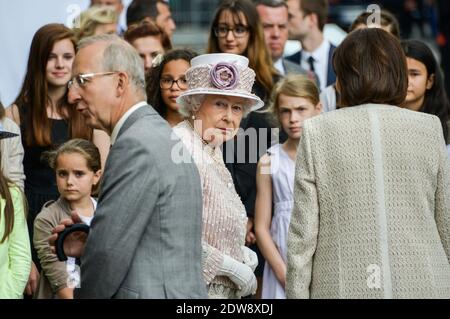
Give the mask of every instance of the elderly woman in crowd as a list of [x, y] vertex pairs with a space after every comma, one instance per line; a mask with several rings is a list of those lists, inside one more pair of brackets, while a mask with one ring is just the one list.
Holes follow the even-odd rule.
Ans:
[[446, 152], [441, 123], [437, 116], [411, 111], [398, 107], [405, 100], [408, 84], [406, 60], [398, 39], [381, 29], [371, 28], [352, 32], [336, 50], [333, 63], [337, 76], [337, 84], [343, 108], [305, 121], [299, 146], [295, 172], [294, 203], [288, 238], [288, 251], [286, 293], [288, 298], [450, 298], [450, 166]]
[[186, 119], [174, 128], [175, 133], [180, 137], [198, 167], [201, 179], [203, 195], [203, 226], [202, 235], [203, 257], [203, 275], [207, 285], [210, 298], [237, 298], [255, 293], [256, 289], [256, 279], [253, 272], [257, 264], [256, 254], [244, 245], [245, 241], [247, 219], [245, 208], [235, 190], [232, 178], [224, 163], [220, 146], [235, 136], [243, 117], [251, 111], [261, 108], [263, 103], [257, 96], [250, 93], [255, 77], [254, 71], [248, 67], [248, 59], [242, 56], [231, 54], [207, 54], [192, 59], [190, 69], [185, 73], [189, 89], [180, 95], [178, 102], [180, 106], [180, 112]]

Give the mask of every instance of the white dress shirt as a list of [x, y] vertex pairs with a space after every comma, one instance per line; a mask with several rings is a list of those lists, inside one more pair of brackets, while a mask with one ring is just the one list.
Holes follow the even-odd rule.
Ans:
[[276, 70], [277, 69], [280, 73], [280, 74], [284, 76], [286, 72], [284, 68], [283, 61], [283, 59], [281, 58], [279, 59], [273, 64]]
[[306, 70], [310, 70], [310, 66], [308, 60], [311, 56], [315, 59], [314, 66], [315, 72], [319, 79], [320, 83], [320, 88], [322, 92], [327, 86], [328, 65], [329, 55], [329, 51], [331, 46], [329, 40], [324, 40], [320, 46], [316, 50], [312, 52], [308, 52], [304, 50], [302, 50], [301, 66]]
[[141, 107], [146, 106], [148, 105], [146, 101], [141, 101], [130, 108], [120, 119], [115, 126], [112, 132], [111, 137], [111, 144], [112, 146], [115, 142], [122, 126], [129, 117], [134, 112]]

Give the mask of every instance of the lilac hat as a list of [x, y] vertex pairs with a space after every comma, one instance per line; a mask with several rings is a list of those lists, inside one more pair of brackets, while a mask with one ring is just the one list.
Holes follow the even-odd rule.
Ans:
[[177, 101], [180, 105], [184, 106], [191, 103], [191, 97], [195, 95], [202, 95], [209, 94], [239, 97], [247, 99], [250, 103], [251, 111], [253, 111], [263, 107], [264, 103], [259, 97], [251, 93], [255, 78], [255, 73], [248, 65], [249, 61], [246, 57], [239, 55], [224, 53], [217, 53], [215, 54], [206, 54], [195, 57], [191, 61], [191, 68], [187, 70], [186, 77], [188, 84], [188, 90], [184, 92], [178, 97]]

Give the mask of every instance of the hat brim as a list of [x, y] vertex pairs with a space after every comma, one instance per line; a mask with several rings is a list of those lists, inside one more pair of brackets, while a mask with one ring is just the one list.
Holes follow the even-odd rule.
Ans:
[[4, 131], [0, 131], [0, 140], [3, 139], [14, 137], [18, 136], [18, 134], [10, 132]]
[[244, 92], [240, 93], [241, 92], [232, 91], [208, 89], [192, 89], [194, 90], [189, 90], [181, 94], [177, 99], [177, 103], [183, 106], [186, 106], [190, 104], [189, 98], [193, 96], [200, 95], [213, 95], [230, 96], [242, 98], [249, 100], [249, 106], [251, 107], [250, 111], [254, 111], [259, 109], [264, 106], [264, 102], [256, 95], [250, 94]]

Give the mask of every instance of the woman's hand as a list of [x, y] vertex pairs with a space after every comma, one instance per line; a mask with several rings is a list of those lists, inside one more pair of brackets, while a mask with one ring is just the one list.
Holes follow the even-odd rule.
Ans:
[[256, 243], [256, 237], [253, 229], [254, 227], [254, 223], [253, 218], [248, 218], [247, 225], [247, 231], [245, 241], [246, 241], [246, 245], [251, 245]]
[[250, 295], [255, 294], [257, 287], [257, 281], [252, 269], [247, 265], [227, 255], [224, 255], [223, 262], [218, 272], [218, 276], [226, 276], [232, 281], [239, 287], [238, 296], [243, 297]]

